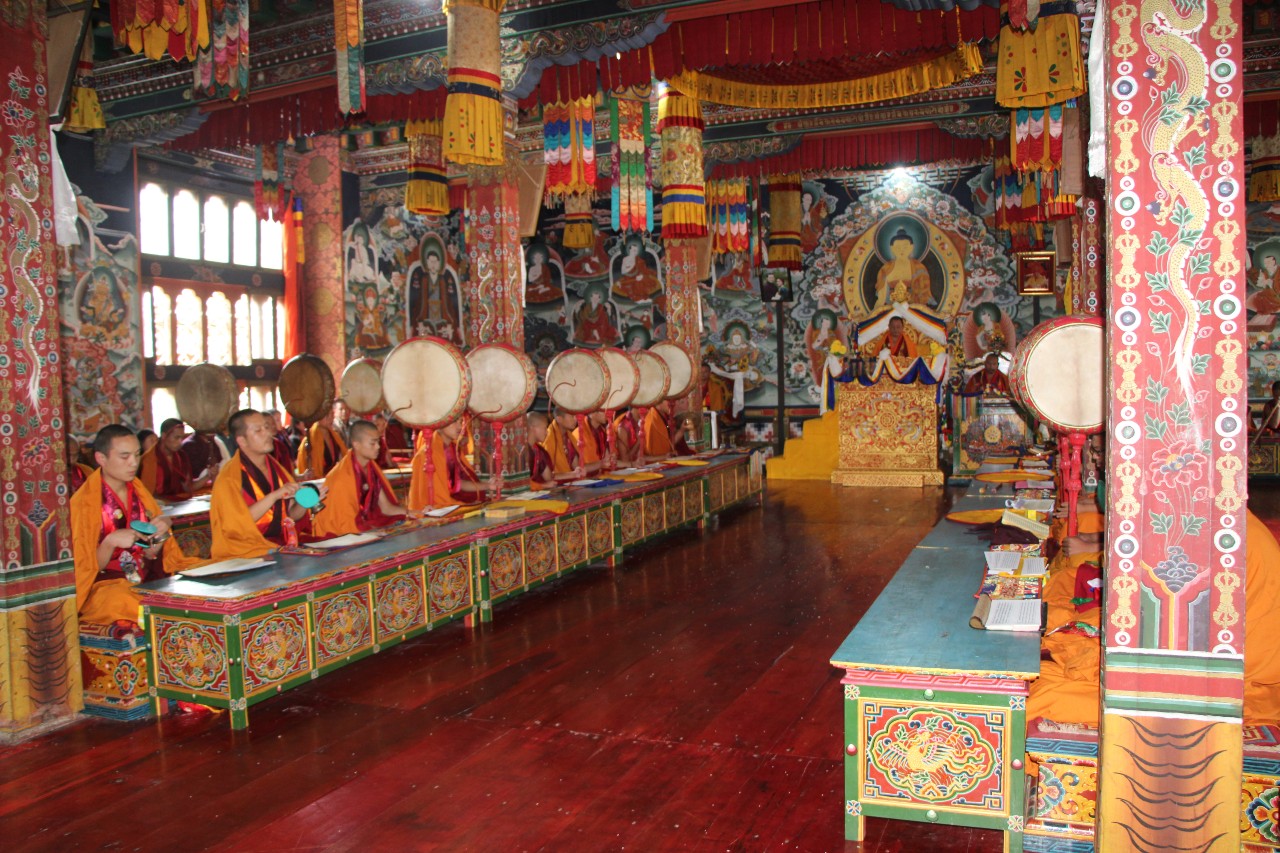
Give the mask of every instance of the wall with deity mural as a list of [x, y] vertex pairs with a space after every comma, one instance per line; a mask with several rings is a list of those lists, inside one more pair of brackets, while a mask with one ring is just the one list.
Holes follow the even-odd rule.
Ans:
[[1246, 276], [1248, 282], [1246, 304], [1248, 317], [1247, 332], [1249, 351], [1249, 381], [1248, 394], [1250, 398], [1270, 397], [1270, 384], [1280, 379], [1280, 325], [1277, 321], [1280, 310], [1280, 204], [1248, 204], [1247, 223], [1247, 242], [1251, 261]]
[[[991, 172], [991, 167], [930, 171], [928, 183], [904, 173], [851, 174], [804, 182], [801, 235], [806, 268], [793, 276], [793, 300], [785, 306], [785, 405], [805, 411], [818, 407], [822, 365], [834, 340], [851, 346], [854, 324], [885, 304], [896, 280], [890, 272], [894, 249], [910, 243], [909, 263], [917, 299], [952, 322], [951, 351], [971, 364], [993, 348], [1010, 351], [1035, 323], [1062, 313], [1061, 300], [1042, 299], [1038, 305], [1019, 296], [1014, 283], [1014, 257], [992, 229]], [[596, 236], [591, 249], [571, 250], [562, 246], [563, 213], [544, 208], [536, 235], [525, 243], [526, 295], [524, 343], [542, 370], [557, 353], [574, 346], [645, 346], [666, 337], [666, 293], [660, 240], [642, 235], [620, 236], [609, 230], [607, 199], [595, 206]], [[467, 273], [458, 214], [430, 221], [402, 209], [397, 188], [383, 187], [363, 196], [361, 218], [349, 225], [344, 236], [347, 270], [346, 338], [349, 357], [383, 354], [407, 334], [442, 334], [464, 344], [465, 307], [457, 292]], [[712, 277], [701, 285], [703, 358], [725, 373], [743, 372], [747, 409], [776, 407], [778, 374], [774, 305], [762, 300], [760, 276], [746, 256], [727, 256], [714, 262]]]
[[90, 441], [102, 426], [120, 422], [139, 429], [142, 410], [143, 365], [139, 341], [138, 243], [134, 235], [104, 228], [107, 216], [89, 197], [77, 193], [79, 244], [61, 254], [58, 276], [60, 328], [65, 395], [68, 414], [67, 432], [81, 442]]

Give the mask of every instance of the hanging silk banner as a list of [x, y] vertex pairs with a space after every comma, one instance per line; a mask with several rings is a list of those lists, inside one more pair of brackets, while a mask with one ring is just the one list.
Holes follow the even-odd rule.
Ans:
[[364, 32], [363, 0], [334, 0], [335, 60], [338, 89], [339, 109], [345, 115], [364, 111], [366, 87], [363, 56]]
[[662, 159], [660, 174], [662, 186], [662, 234], [664, 239], [702, 237], [707, 235], [702, 142], [704, 123], [700, 102], [669, 86], [661, 93], [659, 101], [658, 131], [661, 138]]
[[799, 271], [802, 267], [802, 255], [800, 229], [801, 223], [801, 176], [797, 173], [769, 177], [769, 205], [770, 221], [768, 243], [769, 267]]
[[194, 68], [194, 90], [196, 95], [235, 99], [248, 92], [250, 84], [249, 47], [249, 34], [250, 0], [211, 0], [209, 44], [199, 49]]
[[583, 98], [574, 101], [549, 104], [544, 107], [544, 157], [547, 167], [545, 194], [549, 199], [558, 199], [566, 196], [595, 193], [596, 173], [594, 122], [594, 98]]
[[1007, 108], [1042, 107], [1064, 102], [1085, 92], [1086, 69], [1080, 46], [1081, 26], [1074, 1], [1054, 0], [1039, 4], [1038, 17], [1033, 29], [1017, 29], [1009, 20], [1011, 4], [1007, 2], [1000, 4], [1005, 21], [1000, 31], [997, 55], [996, 102]]
[[564, 201], [565, 209], [565, 227], [562, 243], [565, 248], [576, 249], [593, 248], [595, 240], [595, 232], [592, 208], [592, 196], [587, 193], [566, 196]]
[[294, 195], [293, 202], [293, 232], [296, 239], [294, 260], [298, 265], [306, 262], [304, 232], [303, 228], [304, 222], [304, 212], [302, 199]]
[[442, 141], [443, 123], [440, 119], [428, 120], [412, 120], [406, 123], [405, 132], [409, 147], [408, 180], [405, 193], [405, 208], [412, 212], [427, 216], [442, 216], [448, 214], [450, 207], [448, 196], [448, 180], [442, 153]]
[[286, 187], [283, 179], [285, 162], [284, 143], [265, 146], [255, 146], [255, 209], [259, 219], [283, 222], [286, 209]]
[[69, 97], [69, 106], [64, 128], [69, 131], [83, 133], [106, 127], [105, 119], [95, 87], [93, 72], [92, 38], [85, 38]]
[[500, 165], [504, 162], [503, 127], [503, 111], [501, 101], [501, 54], [498, 16], [506, 0], [446, 0], [444, 6], [448, 27], [448, 56], [447, 97], [444, 120], [444, 155], [450, 161], [462, 164]]
[[1047, 108], [1032, 108], [1016, 110], [1011, 117], [1011, 164], [1017, 171], [1050, 171], [1060, 168], [1063, 160], [1064, 105], [1054, 105]]
[[650, 110], [649, 101], [613, 96], [610, 100], [611, 125], [614, 130], [614, 148], [612, 168], [612, 228], [619, 232], [650, 232], [653, 226], [652, 168], [650, 158]]
[[747, 187], [745, 178], [732, 178], [709, 182], [707, 189], [708, 226], [712, 235], [712, 253], [718, 255], [748, 252], [750, 246], [748, 228]]
[[185, 3], [161, 2], [154, 0], [114, 0], [110, 4], [112, 28], [118, 42], [135, 54], [142, 53], [154, 60], [161, 60], [166, 52], [175, 60], [195, 60], [199, 48], [206, 48], [210, 45], [209, 0], [189, 0]]

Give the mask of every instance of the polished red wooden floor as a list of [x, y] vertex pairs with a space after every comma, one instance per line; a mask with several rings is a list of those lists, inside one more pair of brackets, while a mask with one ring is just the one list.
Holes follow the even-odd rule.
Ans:
[[453, 624], [250, 709], [251, 729], [233, 734], [223, 716], [133, 724], [86, 721], [0, 753], [0, 846], [12, 850], [484, 850], [488, 851], [855, 850], [936, 853], [1000, 850], [999, 833], [872, 820], [861, 846], [843, 841], [840, 674], [827, 663], [830, 655], [949, 502], [943, 490], [855, 490], [795, 482], [772, 484], [763, 507], [733, 510], [705, 535], [683, 532], [636, 553], [618, 570], [590, 569], [497, 608], [495, 624], [474, 630]]

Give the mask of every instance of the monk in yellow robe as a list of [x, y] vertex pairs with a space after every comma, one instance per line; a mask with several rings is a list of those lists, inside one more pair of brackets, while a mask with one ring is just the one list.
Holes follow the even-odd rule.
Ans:
[[[308, 511], [293, 499], [299, 487], [290, 473], [271, 456], [274, 434], [270, 424], [262, 414], [252, 409], [244, 409], [233, 414], [227, 426], [238, 449], [222, 468], [214, 484], [210, 512], [212, 535], [211, 556], [215, 561], [236, 558], [257, 558], [286, 543], [288, 526], [303, 521]], [[328, 493], [322, 483], [319, 487], [321, 501]]]
[[[430, 481], [427, 476], [426, 467], [428, 449], [424, 431], [420, 431], [415, 442], [416, 450], [411, 463], [412, 471], [407, 506], [410, 511], [444, 507], [456, 503], [477, 503], [483, 501], [485, 495], [497, 486], [493, 478], [486, 482], [481, 482], [478, 476], [461, 456], [458, 445], [464, 425], [460, 418], [433, 432], [430, 448], [433, 470]], [[429, 482], [432, 486], [431, 492], [427, 491]]]
[[575, 447], [580, 447], [582, 466], [586, 474], [593, 474], [614, 467], [609, 459], [608, 436], [608, 418], [604, 411], [596, 411], [587, 415], [586, 428], [579, 426], [575, 429], [571, 437]]
[[887, 332], [877, 341], [872, 343], [867, 354], [873, 357], [884, 356], [911, 361], [918, 357], [918, 350], [914, 341], [905, 334], [905, 321], [900, 317], [895, 316], [890, 318]]
[[579, 457], [579, 450], [574, 438], [577, 421], [576, 416], [557, 407], [552, 421], [548, 426], [546, 438], [541, 445], [550, 457], [554, 479], [561, 481], [569, 481], [581, 479], [585, 476], [585, 469]]
[[618, 463], [639, 467], [646, 465], [643, 436], [643, 425], [636, 409], [632, 408], [617, 416], [613, 424]]
[[[140, 601], [135, 585], [199, 565], [200, 560], [185, 557], [176, 540], [168, 536], [172, 521], [163, 515], [145, 486], [136, 477], [140, 462], [140, 446], [133, 432], [119, 423], [102, 428], [94, 441], [94, 456], [100, 468], [92, 471], [70, 501], [73, 561], [80, 621], [110, 624], [117, 621], [138, 622]], [[131, 528], [133, 522], [151, 523], [157, 531], [152, 535]]]
[[334, 427], [334, 416], [331, 410], [320, 420], [311, 426], [298, 451], [295, 466], [295, 473], [304, 478], [316, 478], [325, 476], [347, 451], [347, 447], [340, 434]]
[[649, 409], [643, 424], [643, 445], [645, 458], [651, 461], [664, 459], [674, 454], [674, 446], [672, 437], [671, 404], [669, 400], [664, 400]]
[[406, 515], [406, 509], [396, 501], [390, 484], [376, 462], [382, 446], [378, 428], [368, 420], [356, 420], [349, 428], [350, 449], [325, 478], [327, 493], [324, 508], [315, 512], [312, 523], [313, 535], [320, 537], [330, 537], [376, 529], [395, 523]]
[[531, 487], [536, 488], [549, 488], [556, 484], [551, 457], [542, 445], [547, 438], [549, 420], [546, 415], [540, 412], [529, 412], [526, 416], [526, 439], [528, 447]]

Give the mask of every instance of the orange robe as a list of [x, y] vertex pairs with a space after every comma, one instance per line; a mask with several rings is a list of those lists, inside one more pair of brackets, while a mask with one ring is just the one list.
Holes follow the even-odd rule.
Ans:
[[547, 437], [541, 445], [550, 456], [553, 474], [561, 474], [571, 472], [578, 464], [578, 450], [574, 438], [576, 430], [572, 433], [565, 431], [554, 419], [548, 426]]
[[[189, 496], [185, 489], [186, 481], [190, 478], [189, 466], [185, 457], [179, 452], [171, 458], [165, 457], [158, 443], [141, 456], [138, 478], [153, 496], [163, 498], [185, 498]], [[207, 493], [207, 488], [199, 491]]]
[[918, 357], [918, 350], [913, 340], [904, 333], [899, 339], [897, 343], [891, 346], [887, 332], [885, 333], [882, 344], [881, 349], [890, 349], [889, 356], [896, 358], [903, 358], [914, 359]]
[[987, 377], [985, 368], [973, 374], [966, 383], [964, 393], [969, 394], [985, 393], [1005, 395], [1011, 394], [1007, 379], [1003, 373], [997, 370], [993, 377]]
[[656, 407], [650, 409], [646, 415], [643, 426], [644, 444], [644, 452], [647, 458], [658, 458], [672, 455], [674, 451], [670, 438], [669, 427], [666, 419]]
[[[312, 531], [316, 537], [328, 537], [361, 532], [394, 523], [398, 518], [383, 516], [376, 494], [367, 500], [360, 495], [353, 452], [348, 451], [343, 458], [326, 476], [325, 483], [328, 491], [324, 503], [324, 509], [313, 514]], [[394, 494], [389, 483], [375, 462], [371, 467], [379, 489], [395, 502]]]
[[294, 470], [299, 476], [309, 469], [312, 477], [318, 478], [326, 475], [348, 449], [342, 438], [336, 431], [317, 423], [311, 426], [306, 437], [299, 448]]
[[406, 505], [411, 511], [448, 506], [452, 501], [449, 472], [443, 437], [437, 432], [432, 434], [431, 451], [434, 470], [431, 478], [434, 494], [428, 495], [428, 481], [426, 469], [426, 452], [425, 431], [420, 431], [416, 443], [416, 450], [411, 462], [411, 479]]
[[[287, 501], [280, 502], [257, 522], [253, 520], [243, 490], [242, 480], [244, 473], [240, 452], [236, 452], [220, 470], [213, 486], [210, 511], [212, 534], [211, 558], [215, 561], [237, 558], [257, 558], [278, 546], [263, 535], [260, 522], [269, 519], [274, 512], [287, 512]], [[281, 484], [294, 481], [292, 475], [276, 462], [272, 456], [266, 456], [266, 464], [274, 467], [276, 477]]]
[[[102, 492], [103, 484], [100, 470], [94, 470], [87, 476], [84, 484], [73, 496], [70, 502], [72, 535], [73, 564], [75, 573], [77, 603], [81, 622], [109, 623], [119, 620], [138, 621], [140, 601], [132, 583], [125, 578], [98, 579], [99, 571], [97, 549], [104, 535], [102, 516], [103, 505]], [[170, 574], [200, 565], [204, 561], [186, 556], [173, 536], [162, 546], [161, 559], [164, 572]], [[162, 514], [157, 504], [140, 480], [135, 479], [132, 485], [148, 516], [154, 518]]]
[[[615, 420], [613, 426], [618, 445], [620, 459], [622, 456], [634, 461], [642, 450], [643, 430], [633, 412], [629, 410], [619, 415]], [[624, 444], [629, 453], [624, 453], [623, 446]]]
[[1244, 723], [1249, 724], [1280, 724], [1280, 545], [1268, 527], [1250, 511], [1246, 514], [1246, 561], [1244, 675]]

